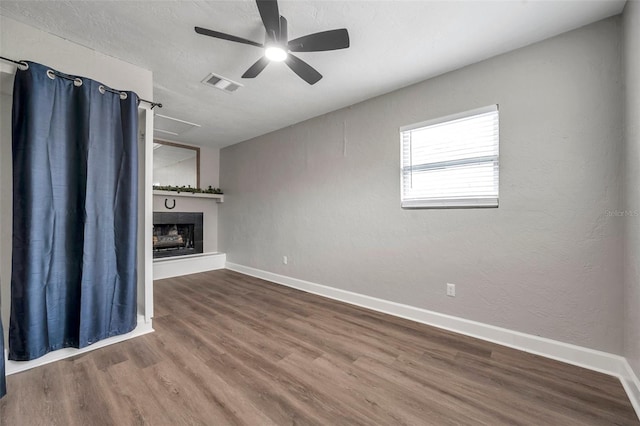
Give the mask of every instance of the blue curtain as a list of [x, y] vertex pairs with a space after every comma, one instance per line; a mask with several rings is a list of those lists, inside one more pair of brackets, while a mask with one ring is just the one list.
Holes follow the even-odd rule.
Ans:
[[135, 328], [137, 316], [136, 256], [137, 252], [137, 95], [132, 92], [113, 93], [110, 89], [93, 80], [64, 74], [29, 61], [29, 69], [16, 72], [13, 97], [13, 246], [9, 340], [9, 359], [22, 361], [37, 358], [51, 351], [66, 347], [81, 348], [103, 339], [128, 332]]
[[6, 393], [5, 367], [4, 352], [4, 337], [2, 321], [0, 317], [0, 398], [2, 398]]

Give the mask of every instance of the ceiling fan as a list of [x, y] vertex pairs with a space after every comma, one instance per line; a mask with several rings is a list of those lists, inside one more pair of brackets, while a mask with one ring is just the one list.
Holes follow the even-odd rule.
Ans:
[[235, 36], [195, 26], [195, 31], [199, 34], [258, 47], [264, 48], [264, 55], [243, 74], [241, 78], [254, 78], [263, 71], [270, 61], [285, 62], [291, 70], [312, 86], [322, 78], [321, 74], [308, 64], [290, 52], [311, 52], [343, 49], [349, 47], [349, 35], [346, 29], [337, 29], [310, 34], [293, 40], [288, 40], [287, 25], [287, 20], [279, 14], [277, 0], [256, 0], [259, 12], [266, 31], [265, 42], [261, 43]]

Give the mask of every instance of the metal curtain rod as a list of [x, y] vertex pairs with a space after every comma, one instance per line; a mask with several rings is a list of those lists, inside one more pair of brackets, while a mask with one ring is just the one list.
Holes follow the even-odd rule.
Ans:
[[24, 66], [28, 66], [28, 64], [26, 62], [22, 61], [17, 61], [1, 56], [0, 55], [0, 59], [10, 62], [14, 63], [15, 64]]
[[[0, 56], [0, 59], [13, 63], [26, 68], [24, 69], [28, 69], [28, 63], [24, 61], [17, 61], [6, 57]], [[138, 100], [150, 104], [152, 111], [156, 106], [161, 108], [163, 107], [162, 103], [158, 103], [154, 102], [138, 97]], [[60, 77], [70, 80], [74, 81], [77, 79], [61, 73], [54, 72], [54, 74]], [[111, 89], [105, 86], [99, 86], [102, 90], [111, 92], [112, 93], [120, 94], [122, 92], [115, 90]]]

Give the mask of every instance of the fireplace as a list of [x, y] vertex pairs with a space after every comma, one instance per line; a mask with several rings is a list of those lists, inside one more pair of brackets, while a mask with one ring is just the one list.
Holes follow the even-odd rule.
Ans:
[[203, 213], [189, 212], [153, 212], [153, 258], [163, 258], [196, 254], [203, 253]]

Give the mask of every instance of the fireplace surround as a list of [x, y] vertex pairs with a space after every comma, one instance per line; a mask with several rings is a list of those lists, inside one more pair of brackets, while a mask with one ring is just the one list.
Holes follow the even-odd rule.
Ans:
[[203, 213], [199, 212], [153, 212], [153, 259], [165, 258], [189, 255], [203, 253]]

